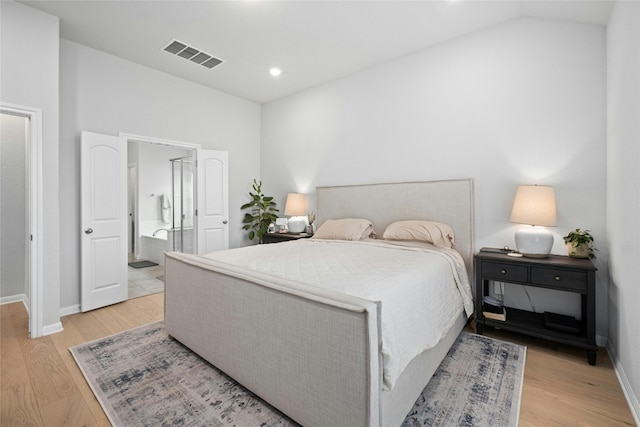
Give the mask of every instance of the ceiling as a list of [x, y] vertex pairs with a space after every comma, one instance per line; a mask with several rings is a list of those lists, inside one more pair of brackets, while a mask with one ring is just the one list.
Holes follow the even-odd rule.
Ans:
[[[19, 2], [60, 17], [61, 37], [212, 88], [258, 103], [265, 103], [352, 73], [357, 71], [508, 20], [521, 17], [538, 17], [606, 26], [614, 1], [575, 0], [561, 1], [547, 0], [522, 1], [516, 0], [492, 1], [469, 0], [377, 1], [281, 1], [259, 0], [209, 1], [55, 1], [24, 1]], [[210, 69], [166, 52], [162, 49], [174, 39], [178, 40], [223, 60], [222, 64]], [[277, 78], [269, 74], [270, 67], [280, 67], [283, 73]]]

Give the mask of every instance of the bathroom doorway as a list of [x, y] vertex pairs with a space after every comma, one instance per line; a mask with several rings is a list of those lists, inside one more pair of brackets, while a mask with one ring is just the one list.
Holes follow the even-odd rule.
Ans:
[[193, 253], [194, 231], [194, 187], [195, 149], [130, 140], [128, 144], [128, 156], [129, 174], [128, 178], [129, 234], [128, 275], [129, 299], [164, 291], [164, 251], [175, 251]]

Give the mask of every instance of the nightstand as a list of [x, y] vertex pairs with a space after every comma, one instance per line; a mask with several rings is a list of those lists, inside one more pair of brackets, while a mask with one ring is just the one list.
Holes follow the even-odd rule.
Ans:
[[[581, 348], [586, 350], [589, 364], [595, 366], [597, 358], [597, 347], [595, 339], [595, 275], [596, 269], [590, 259], [578, 259], [565, 256], [551, 255], [547, 258], [518, 258], [509, 256], [496, 250], [483, 248], [475, 257], [474, 265], [476, 278], [475, 301], [476, 326], [478, 334], [482, 334], [485, 326], [494, 327]], [[560, 291], [579, 293], [581, 297], [581, 318], [577, 323], [578, 331], [567, 332], [572, 328], [564, 329], [562, 325], [545, 325], [545, 314], [506, 307], [506, 320], [501, 320], [486, 318], [483, 314], [483, 297], [488, 294], [490, 281], [504, 282], [506, 286], [517, 284]]]
[[263, 244], [278, 243], [288, 241], [301, 239], [313, 237], [311, 234], [303, 233], [298, 234], [284, 233], [268, 233], [263, 235]]

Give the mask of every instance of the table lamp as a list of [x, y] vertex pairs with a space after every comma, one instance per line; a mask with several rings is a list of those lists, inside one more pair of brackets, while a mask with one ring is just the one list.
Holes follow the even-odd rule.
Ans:
[[284, 214], [291, 217], [288, 221], [288, 227], [290, 233], [298, 234], [306, 230], [307, 200], [305, 194], [293, 193], [289, 193], [286, 200]]
[[547, 258], [553, 245], [553, 236], [551, 232], [543, 227], [556, 225], [556, 204], [554, 188], [549, 186], [528, 185], [518, 187], [511, 214], [511, 222], [531, 225], [516, 230], [515, 239], [517, 249], [524, 257], [539, 258]]

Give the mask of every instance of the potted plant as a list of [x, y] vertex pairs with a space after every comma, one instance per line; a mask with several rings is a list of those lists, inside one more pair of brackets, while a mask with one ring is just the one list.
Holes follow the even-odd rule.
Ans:
[[253, 192], [249, 192], [251, 201], [241, 206], [241, 210], [250, 209], [250, 212], [245, 213], [243, 220], [243, 230], [250, 230], [248, 236], [251, 241], [257, 237], [259, 243], [263, 243], [263, 235], [267, 233], [269, 225], [279, 217], [274, 213], [280, 211], [276, 208], [276, 204], [273, 200], [273, 197], [263, 195], [261, 188], [262, 181], [257, 182], [254, 178], [253, 183]]
[[579, 258], [595, 258], [594, 249], [594, 239], [589, 230], [581, 230], [578, 228], [573, 231], [571, 231], [565, 236], [563, 238], [567, 248], [568, 254], [570, 257]]

